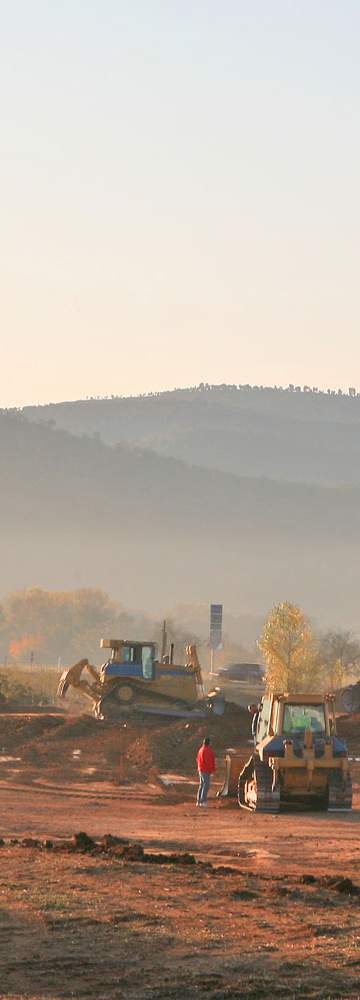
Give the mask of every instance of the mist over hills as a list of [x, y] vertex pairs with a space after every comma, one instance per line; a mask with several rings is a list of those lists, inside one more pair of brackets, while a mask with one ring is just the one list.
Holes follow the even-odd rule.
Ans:
[[[72, 434], [43, 421], [33, 422], [17, 412], [0, 413], [1, 492], [0, 497], [0, 591], [33, 584], [54, 588], [96, 585], [105, 588], [127, 606], [158, 613], [181, 602], [192, 603], [221, 599], [234, 614], [262, 614], [278, 599], [298, 600], [310, 614], [328, 623], [357, 626], [360, 576], [360, 492], [357, 486], [335, 487], [246, 477], [188, 465], [177, 459], [126, 443], [110, 446], [95, 437]], [[79, 409], [87, 404], [61, 404]]]
[[78, 435], [99, 435], [106, 444], [126, 443], [152, 449], [162, 455], [179, 459], [191, 464], [248, 477], [263, 477], [332, 485], [348, 483], [360, 484], [360, 396], [318, 392], [230, 386], [204, 387], [139, 397], [85, 400], [25, 408], [24, 413], [29, 419], [44, 422], [55, 421], [56, 426]]

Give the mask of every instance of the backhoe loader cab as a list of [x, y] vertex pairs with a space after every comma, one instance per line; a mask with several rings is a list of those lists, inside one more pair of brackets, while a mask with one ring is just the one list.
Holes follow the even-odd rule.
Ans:
[[352, 790], [350, 769], [345, 742], [337, 736], [333, 695], [295, 695], [271, 693], [264, 696], [260, 702], [256, 731], [254, 752], [244, 767], [242, 755], [235, 750], [228, 750], [226, 757], [226, 779], [220, 795], [237, 795], [240, 806], [254, 811], [277, 812], [281, 803], [314, 804], [330, 809], [350, 809], [352, 802]]

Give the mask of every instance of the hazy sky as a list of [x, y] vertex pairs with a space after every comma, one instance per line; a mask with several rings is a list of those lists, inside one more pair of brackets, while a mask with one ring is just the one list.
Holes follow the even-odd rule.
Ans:
[[1, 180], [1, 405], [110, 393], [132, 393], [198, 382], [306, 383], [322, 386], [360, 386], [359, 305], [360, 161], [360, 0], [139, 0], [0, 0]]

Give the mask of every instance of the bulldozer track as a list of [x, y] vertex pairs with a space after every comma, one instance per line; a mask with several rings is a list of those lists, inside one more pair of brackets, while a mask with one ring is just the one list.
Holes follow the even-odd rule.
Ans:
[[[147, 690], [141, 682], [132, 679], [121, 682], [114, 680], [98, 702], [95, 714], [98, 719], [113, 719], [122, 718], [134, 713], [141, 714], [151, 714], [184, 718], [205, 718], [213, 713], [217, 714], [213, 704], [213, 700], [210, 695], [191, 703], [187, 700], [179, 696], [152, 690]], [[125, 688], [128, 695], [127, 700], [123, 700], [118, 696]]]
[[329, 778], [328, 801], [328, 811], [351, 810], [352, 806], [352, 781], [350, 771], [343, 775], [340, 771], [333, 769], [330, 773]]
[[124, 689], [131, 690], [132, 696], [128, 703], [131, 707], [137, 694], [139, 695], [142, 703], [140, 707], [145, 707], [150, 704], [155, 700], [162, 704], [167, 705], [178, 704], [188, 708], [189, 706], [185, 699], [157, 691], [155, 693], [153, 689], [147, 690], [142, 683], [134, 679], [125, 679], [123, 680], [114, 680], [109, 686], [109, 690], [105, 690], [101, 700], [102, 704], [110, 703], [117, 707], [126, 707], [126, 701], [119, 698], [119, 693]]
[[238, 801], [241, 808], [244, 808], [251, 812], [268, 813], [274, 814], [278, 812], [280, 807], [280, 790], [277, 785], [273, 786], [273, 773], [270, 767], [257, 758], [252, 756], [241, 773], [239, 778], [238, 793]]

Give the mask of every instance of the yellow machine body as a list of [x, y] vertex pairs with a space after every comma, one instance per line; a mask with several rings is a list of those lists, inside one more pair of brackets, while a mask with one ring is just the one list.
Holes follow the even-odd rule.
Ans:
[[282, 803], [318, 804], [330, 809], [342, 809], [351, 808], [352, 795], [350, 766], [344, 742], [337, 737], [333, 695], [295, 694], [264, 694], [259, 708], [253, 755], [245, 763], [243, 753], [235, 749], [228, 749], [225, 759], [226, 773], [220, 796], [238, 796], [239, 805], [258, 811], [276, 812]]
[[169, 656], [163, 656], [160, 662], [157, 658], [155, 642], [103, 639], [100, 644], [102, 648], [111, 649], [111, 656], [98, 671], [87, 659], [82, 659], [72, 667], [64, 671], [58, 687], [58, 696], [64, 698], [69, 688], [73, 688], [91, 700], [94, 714], [99, 719], [113, 717], [126, 711], [139, 711], [150, 714], [162, 714], [183, 717], [200, 716], [212, 711], [219, 715], [224, 713], [224, 700], [217, 688], [205, 696], [201, 670], [195, 644], [186, 645], [186, 663], [181, 665], [172, 662], [173, 648]]

